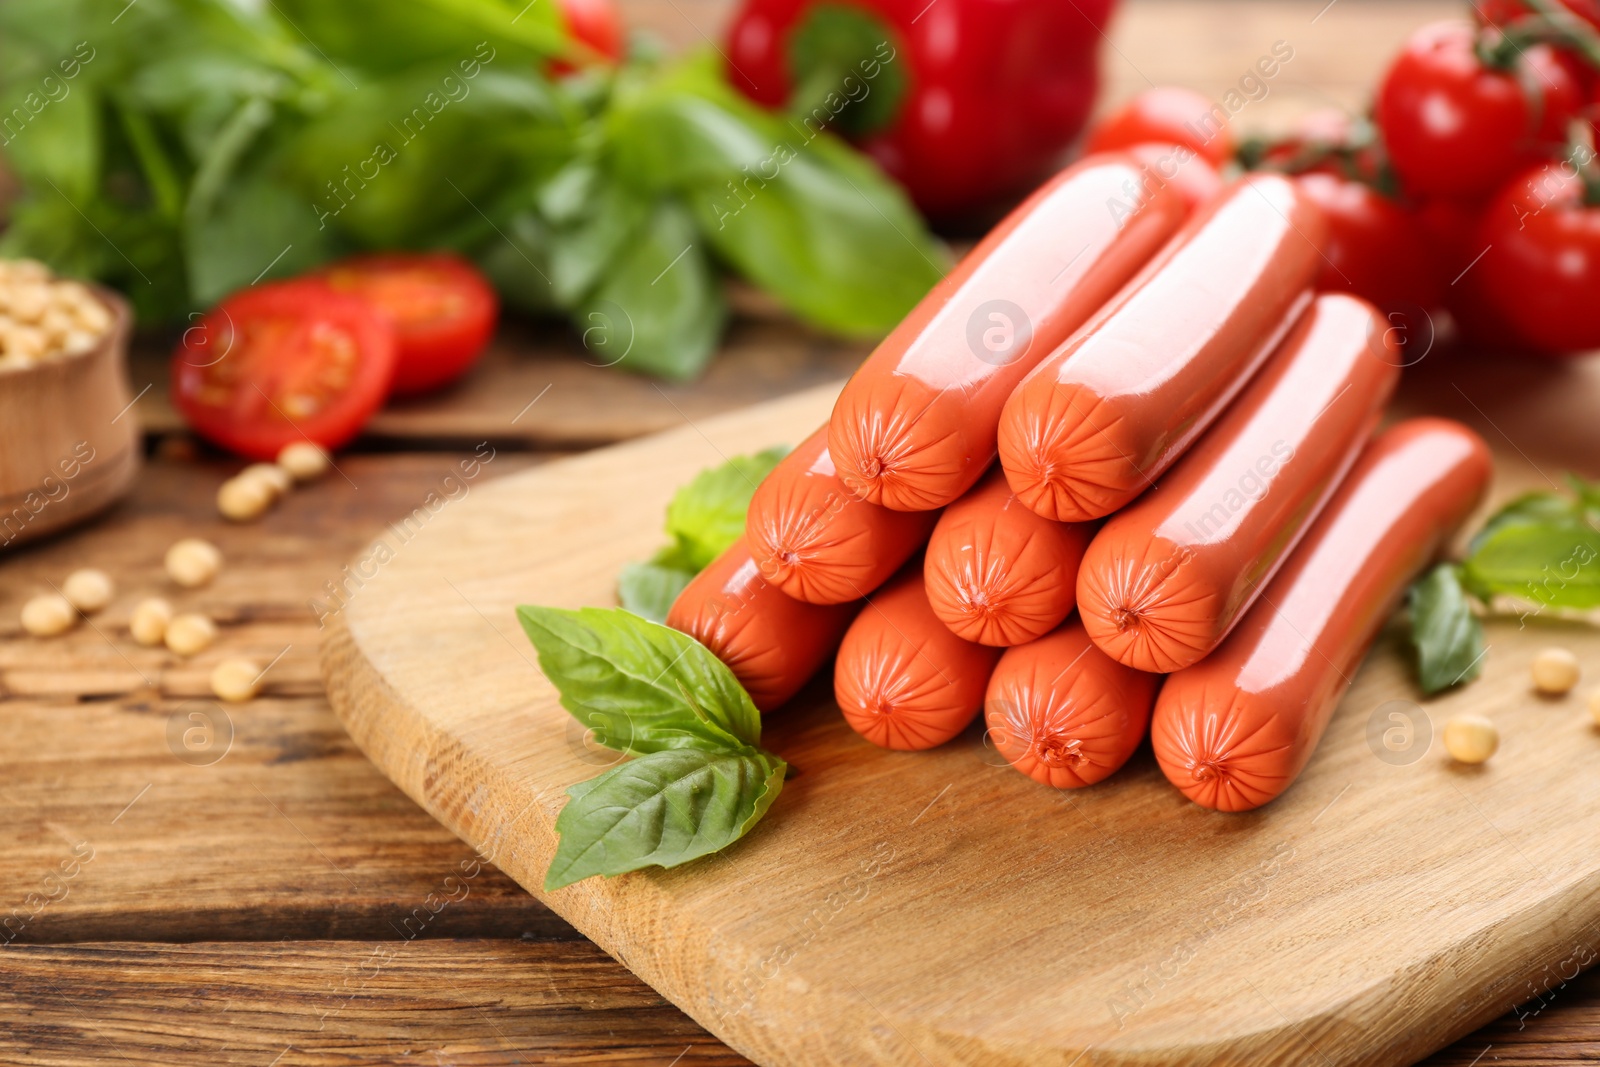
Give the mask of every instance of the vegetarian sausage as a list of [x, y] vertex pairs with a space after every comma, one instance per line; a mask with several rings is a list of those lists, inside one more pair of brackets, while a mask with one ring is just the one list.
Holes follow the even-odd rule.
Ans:
[[1058, 175], [1011, 213], [892, 331], [848, 382], [836, 404], [830, 423], [829, 446], [842, 479], [861, 498], [898, 510], [932, 510], [948, 504], [977, 481], [994, 456], [1000, 407], [1024, 374], [1059, 345], [1148, 260], [1181, 223], [1184, 208], [1174, 193], [1146, 181], [1139, 163], [1123, 153], [1088, 158]]
[[1286, 178], [1258, 173], [1237, 182], [1194, 217], [1152, 262], [1076, 334], [1029, 373], [1005, 404], [998, 433], [998, 452], [1011, 485], [1028, 506], [1047, 518], [1076, 522], [1102, 517], [1123, 506], [1145, 489], [1215, 420], [1277, 344], [1303, 304], [1316, 271], [1324, 226], [1320, 213]]
[[1379, 435], [1364, 451], [1342, 487], [1254, 607], [1216, 651], [1196, 665], [1170, 676], [1156, 704], [1152, 728], [1154, 751], [1165, 776], [1196, 804], [1228, 812], [1257, 808], [1281, 794], [1304, 768], [1363, 656], [1411, 582], [1477, 504], [1491, 476], [1491, 459], [1480, 437], [1456, 423], [1426, 417], [1402, 422]]
[[762, 712], [769, 711], [789, 700], [834, 652], [860, 604], [813, 605], [788, 597], [775, 585], [765, 580], [743, 537], [694, 578], [671, 605], [666, 624], [697, 639], [728, 666]]
[[1076, 788], [1099, 782], [1120, 768], [1143, 740], [1160, 678], [1119, 664], [1094, 646], [1080, 622], [1074, 621], [1037, 640], [1006, 650], [990, 680], [984, 705], [989, 738], [1012, 765], [1038, 782], [1060, 788]]
[[959, 638], [993, 646], [1015, 646], [1043, 636], [1061, 623], [1074, 607], [1077, 572], [1093, 529], [1087, 524], [1065, 524], [1042, 518], [1020, 503], [1006, 481], [1003, 472], [996, 467], [974, 488], [945, 510], [933, 531], [925, 559], [925, 583], [932, 610]]
[[1152, 490], [1110, 518], [1089, 547], [1078, 575], [1077, 599], [1089, 636], [1114, 659], [1140, 670], [1168, 673], [1190, 666], [1214, 649], [1258, 594], [1326, 502], [1370, 436], [1399, 377], [1402, 358], [1389, 342], [1386, 321], [1366, 302], [1342, 293], [1318, 296], [1265, 367], [1215, 425]]
[[924, 588], [920, 559], [905, 567], [862, 611], [843, 638], [835, 668], [835, 696], [848, 724], [866, 739], [885, 748], [911, 750], [931, 748], [950, 740], [968, 726], [983, 704], [985, 688], [1002, 650], [958, 639], [932, 612]]
[[746, 533], [751, 550], [766, 577], [790, 596], [820, 605], [858, 600], [875, 590], [926, 542], [939, 516], [937, 512], [898, 512], [857, 498], [836, 474], [827, 443], [826, 424], [777, 464], [756, 490], [747, 512]]

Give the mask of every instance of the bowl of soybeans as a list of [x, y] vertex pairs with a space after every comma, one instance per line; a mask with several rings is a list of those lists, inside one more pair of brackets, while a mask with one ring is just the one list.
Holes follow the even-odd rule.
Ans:
[[0, 259], [0, 425], [6, 428], [7, 447], [0, 449], [0, 551], [74, 524], [116, 502], [133, 483], [140, 459], [140, 434], [127, 372], [127, 349], [132, 317], [126, 301], [111, 291], [57, 275], [36, 261]]

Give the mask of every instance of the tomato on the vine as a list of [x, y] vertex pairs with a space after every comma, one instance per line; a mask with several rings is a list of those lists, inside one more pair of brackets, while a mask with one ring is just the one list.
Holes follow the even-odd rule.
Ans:
[[[1476, 15], [1484, 24], [1503, 27], [1514, 23], [1518, 20], [1538, 16], [1538, 12], [1525, 0], [1477, 0], [1473, 5]], [[1553, 0], [1556, 4], [1596, 27], [1600, 27], [1600, 0]]]
[[1351, 292], [1386, 310], [1414, 311], [1438, 307], [1443, 295], [1439, 267], [1413, 214], [1366, 184], [1327, 173], [1305, 173], [1293, 179], [1303, 193], [1321, 208], [1328, 225], [1317, 288]]
[[331, 451], [352, 439], [386, 398], [395, 365], [395, 335], [389, 321], [364, 301], [332, 292], [318, 280], [301, 280], [257, 286], [229, 296], [184, 335], [172, 359], [172, 399], [192, 428], [204, 438], [246, 457], [274, 460], [284, 446], [307, 439]]
[[1486, 66], [1479, 52], [1478, 30], [1469, 23], [1451, 21], [1427, 25], [1413, 34], [1382, 80], [1376, 102], [1376, 116], [1391, 164], [1410, 194], [1468, 200], [1488, 195], [1520, 169], [1560, 150], [1565, 143], [1567, 126], [1582, 106], [1580, 83], [1569, 61], [1545, 44], [1512, 49], [1504, 69]]
[[1485, 203], [1430, 199], [1415, 207], [1414, 218], [1440, 267], [1444, 306], [1454, 323], [1457, 341], [1468, 347], [1486, 350], [1504, 350], [1522, 347], [1513, 330], [1485, 299], [1480, 287], [1481, 274], [1476, 268], [1486, 247], [1478, 241], [1477, 229], [1485, 210]]
[[1324, 173], [1376, 184], [1381, 178], [1382, 155], [1370, 122], [1363, 118], [1354, 118], [1341, 108], [1327, 107], [1308, 112], [1293, 123], [1287, 135], [1267, 142], [1250, 141], [1240, 147], [1241, 160], [1250, 168], [1278, 170], [1289, 174]]
[[1478, 291], [1527, 348], [1548, 354], [1562, 355], [1600, 348], [1600, 183], [1590, 186], [1576, 167], [1566, 162], [1551, 162], [1520, 173], [1491, 201], [1479, 224], [1476, 242], [1487, 249], [1473, 271], [1479, 273]]
[[1423, 201], [1415, 210], [1415, 218], [1427, 240], [1436, 251], [1447, 281], [1456, 277], [1474, 256], [1482, 250], [1482, 246], [1473, 246], [1477, 224], [1484, 210], [1484, 203], [1480, 201], [1460, 201], [1436, 198]]
[[397, 360], [392, 386], [394, 394], [413, 394], [436, 389], [462, 376], [476, 363], [492, 335], [498, 315], [498, 296], [486, 278], [466, 260], [446, 253], [387, 253], [358, 256], [335, 263], [314, 274], [334, 291], [364, 299], [392, 322], [396, 334]]
[[1160, 86], [1143, 91], [1095, 126], [1088, 137], [1087, 151], [1094, 152], [1125, 149], [1136, 145], [1154, 143], [1183, 145], [1218, 167], [1231, 160], [1235, 149], [1233, 136], [1219, 107], [1197, 91], [1175, 86]]

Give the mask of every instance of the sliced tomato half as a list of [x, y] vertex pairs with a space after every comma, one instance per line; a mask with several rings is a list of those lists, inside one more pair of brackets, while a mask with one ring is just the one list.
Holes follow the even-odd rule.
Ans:
[[198, 435], [243, 456], [272, 461], [285, 445], [307, 439], [331, 451], [352, 440], [388, 395], [396, 363], [395, 331], [387, 319], [363, 300], [334, 293], [322, 282], [301, 280], [255, 286], [228, 297], [185, 333], [172, 359], [172, 397], [177, 407]]
[[493, 333], [498, 315], [498, 297], [486, 278], [467, 261], [451, 254], [384, 253], [350, 258], [323, 269], [316, 275], [335, 292], [367, 301], [391, 320], [396, 332], [398, 359], [392, 389], [396, 394], [414, 394], [434, 390], [462, 376], [477, 362]]

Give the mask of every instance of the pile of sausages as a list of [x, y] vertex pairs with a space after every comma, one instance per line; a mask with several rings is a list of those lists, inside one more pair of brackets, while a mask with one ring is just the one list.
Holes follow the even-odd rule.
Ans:
[[743, 538], [685, 589], [667, 619], [724, 659], [763, 711], [784, 703], [835, 653], [835, 695], [848, 723], [870, 742], [893, 749], [926, 749], [954, 738], [983, 710], [992, 743], [1019, 771], [1059, 789], [1092, 785], [1120, 769], [1149, 731], [1161, 770], [1193, 802], [1224, 811], [1255, 809], [1283, 792], [1308, 761], [1342, 692], [1405, 589], [1479, 502], [1492, 472], [1487, 447], [1468, 428], [1440, 419], [1411, 419], [1374, 434], [1402, 364], [1384, 318], [1359, 298], [1313, 292], [1323, 220], [1290, 182], [1272, 175], [1247, 176], [1198, 206], [1155, 184], [1132, 157], [1105, 153], [1064, 171], [1011, 214], [887, 338], [846, 385], [829, 419], [756, 489]]

